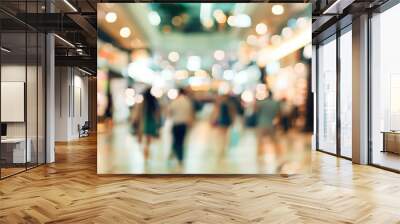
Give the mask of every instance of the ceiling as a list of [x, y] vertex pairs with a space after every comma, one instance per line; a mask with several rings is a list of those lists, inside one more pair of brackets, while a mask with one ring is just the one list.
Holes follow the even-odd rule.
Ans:
[[[13, 63], [24, 63], [26, 54], [27, 61], [31, 60], [35, 60], [36, 51], [40, 51], [45, 48], [43, 43], [37, 48], [34, 44], [30, 44], [31, 39], [46, 32], [49, 33], [55, 33], [55, 60], [56, 66], [75, 66], [84, 69], [92, 74], [95, 74], [96, 68], [96, 37], [97, 17], [96, 8], [97, 0], [35, 0], [31, 1], [21, 0], [0, 0], [0, 22], [3, 35], [7, 40], [2, 44], [12, 51], [6, 54], [8, 55], [7, 60]], [[43, 36], [39, 36], [39, 40], [44, 41]], [[25, 42], [25, 35], [27, 38], [27, 46]]]
[[331, 36], [337, 32], [337, 30], [341, 30], [352, 23], [353, 18], [357, 17], [362, 14], [375, 13], [379, 13], [382, 6], [389, 2], [389, 0], [311, 0], [313, 8], [313, 22], [312, 26], [313, 44], [318, 44]]
[[[290, 3], [291, 4], [281, 4], [285, 8], [283, 15], [275, 15], [270, 11], [273, 4], [267, 3], [217, 3], [211, 4], [211, 11], [222, 10], [227, 17], [233, 14], [246, 14], [250, 16], [251, 20], [251, 26], [241, 28], [228, 26], [226, 23], [222, 26], [215, 21], [212, 27], [206, 28], [201, 23], [200, 14], [202, 5], [199, 3], [180, 3], [176, 4], [158, 3], [122, 3], [118, 4], [108, 3], [98, 4], [98, 27], [114, 39], [116, 43], [125, 49], [132, 50], [145, 48], [152, 52], [165, 57], [172, 51], [178, 51], [182, 56], [195, 55], [200, 56], [205, 64], [212, 64], [212, 55], [215, 50], [222, 50], [226, 52], [236, 52], [242, 41], [246, 41], [247, 35], [256, 34], [255, 27], [258, 23], [262, 22], [267, 25], [269, 37], [275, 34], [280, 34], [283, 27], [287, 26], [289, 19], [293, 17], [298, 17], [311, 12], [311, 5]], [[156, 12], [160, 17], [160, 21], [159, 25], [152, 25], [148, 17], [151, 12]], [[108, 12], [114, 12], [118, 15], [118, 19], [112, 24], [106, 22], [105, 17]], [[133, 34], [128, 38], [124, 38], [119, 35], [119, 32], [122, 27], [129, 27]], [[178, 26], [173, 24], [173, 18], [177, 16], [184, 17], [186, 22]], [[184, 65], [187, 61], [179, 61]]]

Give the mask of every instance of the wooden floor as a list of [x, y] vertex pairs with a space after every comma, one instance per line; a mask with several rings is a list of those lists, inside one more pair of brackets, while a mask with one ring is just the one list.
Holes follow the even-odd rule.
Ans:
[[296, 175], [288, 177], [263, 175], [247, 176], [158, 176], [97, 176], [96, 171], [96, 137], [90, 137], [83, 140], [57, 146], [57, 163], [37, 168], [0, 181], [0, 223], [153, 223], [374, 223], [400, 223], [400, 175], [368, 166], [353, 165], [348, 161], [321, 153], [313, 152], [313, 173], [309, 175]]

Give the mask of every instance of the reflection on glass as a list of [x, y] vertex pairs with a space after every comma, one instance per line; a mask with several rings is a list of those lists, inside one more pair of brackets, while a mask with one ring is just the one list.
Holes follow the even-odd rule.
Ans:
[[8, 51], [1, 51], [2, 56], [1, 67], [1, 121], [3, 132], [1, 142], [2, 177], [8, 176], [25, 170], [26, 166], [26, 162], [30, 162], [32, 153], [31, 148], [31, 141], [26, 141], [25, 97], [26, 85], [26, 52], [25, 33], [11, 32], [1, 34], [1, 41], [2, 47], [10, 50]]
[[372, 138], [372, 163], [400, 171], [400, 113], [399, 109], [400, 83], [400, 70], [398, 58], [398, 53], [400, 49], [398, 42], [400, 34], [397, 30], [393, 29], [397, 24], [400, 19], [400, 5], [397, 5], [380, 14], [376, 14], [372, 19], [372, 52], [372, 78], [371, 82], [372, 90], [371, 102]]
[[336, 153], [336, 39], [333, 40], [323, 45], [320, 45], [318, 49], [318, 111], [319, 115], [318, 130], [318, 149], [332, 153]]
[[37, 106], [37, 112], [38, 118], [37, 123], [38, 127], [37, 140], [37, 161], [39, 165], [45, 163], [45, 105], [45, 71], [44, 69], [46, 57], [45, 46], [45, 35], [39, 32], [38, 41], [38, 63], [37, 89], [38, 93], [37, 100], [38, 105]]
[[[0, 17], [4, 20], [13, 21], [9, 23], [3, 23], [0, 30], [1, 34], [1, 59], [0, 63], [1, 69], [1, 133], [0, 156], [1, 178], [23, 171], [27, 168], [35, 167], [39, 163], [44, 163], [45, 159], [45, 83], [44, 71], [45, 59], [45, 38], [44, 34], [30, 28], [23, 23], [12, 18], [7, 15], [0, 13]], [[40, 13], [45, 11], [45, 0], [39, 1], [12, 1], [2, 2], [2, 6], [7, 7], [18, 12], [17, 14], [21, 16], [25, 13]]]
[[341, 155], [347, 157], [352, 158], [352, 32], [350, 31], [343, 34], [340, 38], [340, 70], [340, 102], [341, 140]]
[[38, 37], [37, 33], [33, 32], [27, 32], [27, 47], [28, 51], [27, 72], [26, 92], [27, 91], [26, 98], [27, 126], [27, 135], [28, 149], [30, 149], [30, 157], [28, 161], [27, 165], [28, 169], [37, 165], [38, 142], [37, 139], [37, 127], [38, 123], [37, 116], [38, 116], [37, 111], [38, 96], [37, 92], [38, 90], [37, 86], [38, 76], [38, 65], [37, 67], [38, 59], [38, 51], [37, 47]]

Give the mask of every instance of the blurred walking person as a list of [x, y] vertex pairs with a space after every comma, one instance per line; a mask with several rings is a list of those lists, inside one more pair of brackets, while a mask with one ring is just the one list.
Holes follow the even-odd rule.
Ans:
[[216, 100], [212, 117], [212, 122], [214, 126], [215, 126], [218, 133], [218, 137], [220, 138], [220, 148], [221, 152], [220, 156], [222, 159], [225, 155], [228, 141], [229, 141], [228, 136], [228, 131], [234, 120], [235, 116], [235, 110], [234, 105], [232, 105], [229, 99], [228, 95], [224, 94], [225, 95], [220, 95]]
[[143, 149], [144, 157], [146, 160], [149, 158], [150, 150], [150, 146], [153, 139], [159, 137], [159, 130], [161, 122], [161, 113], [159, 104], [156, 98], [150, 93], [150, 89], [147, 89], [143, 94], [143, 102], [135, 106], [136, 110], [133, 116], [134, 116], [133, 121], [138, 130], [136, 132], [138, 136], [138, 140], [141, 145], [144, 139]]
[[107, 129], [110, 128], [112, 128], [113, 122], [113, 96], [112, 98], [110, 83], [109, 85], [108, 83], [106, 92], [107, 98], [106, 96], [107, 101], [106, 108], [105, 107], [104, 118], [105, 124]]
[[268, 141], [272, 143], [278, 154], [280, 154], [279, 144], [277, 142], [275, 134], [277, 133], [274, 127], [274, 120], [278, 117], [280, 110], [280, 104], [278, 101], [274, 100], [272, 96], [272, 92], [269, 92], [269, 96], [262, 100], [257, 101], [256, 106], [257, 117], [258, 139], [258, 156], [261, 156], [264, 152], [264, 148], [263, 148]]
[[175, 155], [181, 166], [184, 159], [184, 146], [185, 138], [189, 129], [193, 122], [194, 118], [194, 112], [193, 103], [187, 95], [184, 89], [180, 89], [177, 98], [172, 101], [169, 105], [167, 111], [168, 116], [171, 118], [173, 124], [172, 127], [172, 131], [173, 139], [172, 148]]
[[291, 117], [293, 109], [292, 105], [288, 102], [286, 98], [283, 98], [281, 102], [281, 111], [280, 115], [281, 119], [281, 123], [283, 130], [285, 134], [289, 131], [291, 124]]

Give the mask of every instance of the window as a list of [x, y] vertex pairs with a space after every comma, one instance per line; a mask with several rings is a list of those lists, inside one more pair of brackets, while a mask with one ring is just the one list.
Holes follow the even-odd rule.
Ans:
[[318, 51], [318, 87], [318, 100], [317, 104], [318, 110], [318, 149], [324, 151], [332, 153], [336, 153], [336, 75], [336, 41], [335, 36], [329, 41], [319, 46]]
[[348, 30], [342, 31], [344, 32], [340, 37], [340, 150], [341, 156], [352, 158], [352, 38], [351, 25]]
[[397, 170], [400, 170], [400, 105], [399, 101], [400, 91], [400, 69], [398, 57], [398, 52], [400, 52], [400, 46], [398, 42], [400, 38], [400, 34], [396, 28], [400, 19], [400, 4], [399, 4], [379, 14], [374, 15], [371, 20], [372, 32], [372, 39], [371, 59], [372, 59], [370, 108], [371, 128], [372, 151], [371, 155], [373, 164]]

